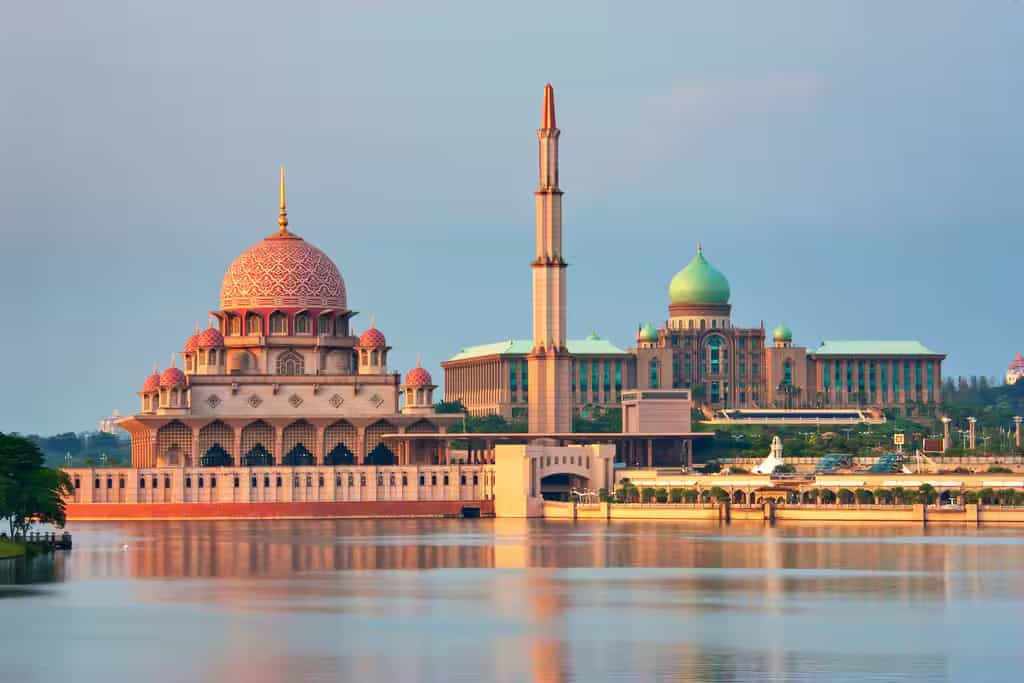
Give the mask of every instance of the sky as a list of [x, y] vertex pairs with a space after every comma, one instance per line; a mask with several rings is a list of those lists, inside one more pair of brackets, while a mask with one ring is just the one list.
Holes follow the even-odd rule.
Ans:
[[1020, 286], [1024, 243], [1024, 120], [1024, 4], [1018, 0], [691, 2], [199, 2], [63, 1], [10, 4], [0, 31], [0, 291], [5, 311], [0, 431], [47, 433], [89, 429], [113, 410], [138, 411], [137, 390], [156, 362], [162, 367], [216, 306], [222, 275], [236, 255], [275, 230], [278, 165], [287, 166], [290, 228], [329, 254], [344, 275], [357, 330], [374, 318], [393, 346], [390, 365], [404, 372], [421, 356], [438, 381], [441, 361], [469, 345], [529, 335], [536, 141], [543, 85], [554, 83], [560, 129], [570, 337], [597, 333], [626, 348], [640, 322], [666, 320], [668, 282], [703, 242], [705, 256], [731, 280], [734, 325], [789, 324], [797, 345], [815, 346], [825, 339], [915, 339], [948, 356], [943, 373], [999, 375], [1024, 344]]

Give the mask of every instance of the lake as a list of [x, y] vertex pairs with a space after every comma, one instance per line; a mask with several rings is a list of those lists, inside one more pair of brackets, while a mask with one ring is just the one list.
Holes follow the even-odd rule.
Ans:
[[1021, 624], [1024, 605], [1024, 529], [902, 526], [713, 524], [661, 522], [583, 523], [485, 519], [481, 520], [357, 520], [107, 523], [72, 525], [75, 550], [0, 565], [0, 681], [273, 681], [320, 680], [389, 681], [804, 680], [808, 681], [1009, 680], [1024, 670]]

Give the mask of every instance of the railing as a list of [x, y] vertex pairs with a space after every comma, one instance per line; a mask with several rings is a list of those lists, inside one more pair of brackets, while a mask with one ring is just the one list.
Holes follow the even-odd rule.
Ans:
[[43, 545], [50, 548], [63, 549], [70, 549], [72, 546], [72, 538], [70, 533], [66, 532], [61, 533], [49, 532], [32, 532], [22, 536], [15, 536], [13, 540], [34, 545]]

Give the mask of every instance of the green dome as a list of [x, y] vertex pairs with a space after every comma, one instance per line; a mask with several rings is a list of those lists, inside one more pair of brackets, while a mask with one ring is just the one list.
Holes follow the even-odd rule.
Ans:
[[730, 288], [727, 279], [704, 258], [702, 251], [698, 246], [698, 252], [688, 264], [672, 278], [669, 289], [670, 301], [675, 304], [728, 304], [730, 296]]
[[597, 331], [592, 331], [586, 338], [587, 341], [599, 341], [603, 339], [595, 332]]
[[638, 332], [638, 341], [653, 342], [658, 342], [659, 336], [657, 329], [650, 323], [647, 323], [641, 327]]
[[775, 328], [772, 333], [773, 340], [777, 342], [791, 342], [793, 337], [792, 332], [785, 324], [781, 324]]

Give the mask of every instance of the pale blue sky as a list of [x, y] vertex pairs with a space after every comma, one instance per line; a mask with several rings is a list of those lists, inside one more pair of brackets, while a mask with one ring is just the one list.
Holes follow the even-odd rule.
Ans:
[[998, 375], [1024, 343], [1019, 284], [1024, 248], [1023, 133], [1024, 4], [1015, 0], [602, 3], [193, 2], [149, 3], [96, 1], [10, 4], [0, 31], [0, 288], [5, 306], [0, 431], [89, 429], [112, 409], [137, 410], [136, 391], [155, 360], [163, 366], [217, 301], [222, 274], [235, 255], [274, 229], [277, 166], [288, 165], [291, 228], [331, 255], [344, 275], [360, 329], [373, 313], [394, 347], [392, 365], [407, 371], [418, 353], [439, 380], [439, 362], [465, 345], [528, 335], [536, 141], [543, 83], [555, 83], [561, 130], [571, 335], [583, 336], [593, 329], [626, 347], [639, 321], [666, 319], [668, 281], [703, 241], [706, 256], [731, 279], [735, 324], [789, 323], [799, 343], [812, 346], [827, 338], [913, 338], [949, 355], [945, 372]]

